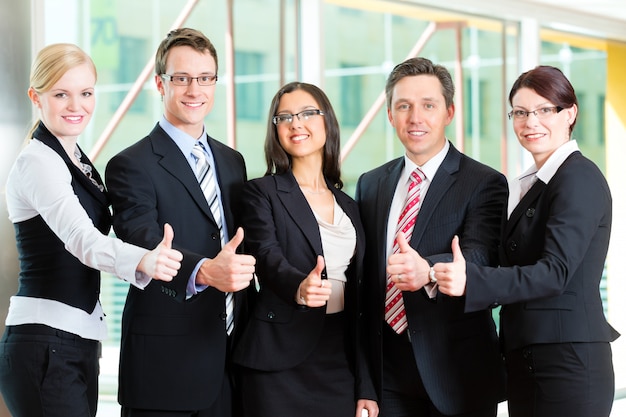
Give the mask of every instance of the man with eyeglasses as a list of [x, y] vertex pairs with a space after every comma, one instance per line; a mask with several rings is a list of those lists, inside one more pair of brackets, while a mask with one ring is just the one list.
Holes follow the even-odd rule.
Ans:
[[184, 28], [171, 31], [158, 47], [155, 62], [155, 81], [164, 105], [163, 117], [146, 137], [113, 157], [106, 168], [106, 177], [114, 212], [114, 230], [119, 238], [148, 248], [160, 236], [163, 223], [170, 223], [177, 232], [172, 246], [181, 251], [184, 257], [178, 275], [166, 285], [151, 284], [142, 291], [129, 290], [122, 320], [119, 385], [119, 399], [124, 417], [170, 416], [227, 417], [233, 415], [232, 371], [230, 361], [230, 348], [246, 309], [245, 293], [253, 276], [255, 260], [250, 256], [236, 253], [243, 238], [243, 229], [236, 229], [234, 212], [240, 190], [246, 179], [245, 164], [241, 154], [208, 136], [203, 119], [212, 110], [217, 77], [217, 56], [214, 46], [200, 31]]
[[362, 175], [357, 184], [356, 194], [366, 235], [364, 311], [367, 315], [374, 383], [378, 394], [381, 417], [495, 417], [498, 402], [504, 400], [504, 371], [494, 322], [489, 309], [464, 314], [464, 298], [453, 298], [439, 292], [433, 268], [434, 263], [452, 260], [451, 241], [455, 235], [460, 235], [465, 257], [480, 265], [496, 265], [501, 218], [507, 199], [507, 183], [502, 174], [462, 154], [446, 139], [445, 130], [454, 117], [454, 84], [448, 70], [424, 58], [412, 58], [396, 66], [388, 77], [386, 88], [388, 118], [404, 148], [404, 155]]

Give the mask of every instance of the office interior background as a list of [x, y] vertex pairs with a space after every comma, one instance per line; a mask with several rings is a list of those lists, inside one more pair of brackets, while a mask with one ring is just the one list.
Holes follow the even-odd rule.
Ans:
[[[612, 238], [602, 288], [606, 315], [616, 330], [626, 334], [626, 307], [620, 296], [626, 294], [625, 265], [620, 261], [626, 250], [626, 187], [620, 182], [626, 175], [626, 11], [621, 0], [461, 0], [437, 3], [415, 0], [39, 0], [22, 1], [0, 0], [0, 69], [4, 86], [0, 95], [0, 180], [2, 191], [12, 162], [22, 146], [35, 112], [26, 95], [31, 60], [36, 52], [48, 43], [75, 42], [92, 56], [98, 69], [97, 104], [92, 123], [78, 141], [102, 173], [111, 156], [148, 134], [162, 113], [162, 105], [154, 85], [152, 64], [155, 50], [170, 28], [188, 26], [202, 30], [216, 45], [219, 61], [219, 75], [214, 108], [206, 119], [208, 133], [244, 154], [250, 179], [264, 174], [263, 143], [270, 99], [284, 82], [299, 80], [317, 84], [326, 91], [339, 117], [342, 139], [342, 175], [350, 195], [360, 174], [402, 154], [403, 148], [387, 120], [383, 94], [386, 77], [394, 65], [411, 56], [423, 56], [447, 67], [455, 79], [457, 113], [446, 133], [450, 141], [466, 153], [514, 178], [532, 162], [517, 142], [508, 119], [508, 90], [520, 73], [542, 63], [559, 67], [573, 83], [579, 99], [579, 114], [574, 136], [584, 154], [593, 160], [607, 176], [614, 197]], [[103, 276], [101, 300], [107, 315], [109, 330], [101, 363], [101, 399], [115, 403], [120, 320], [128, 285], [112, 276]], [[0, 205], [0, 323], [4, 323], [10, 298], [17, 288], [18, 263], [12, 226], [7, 217], [4, 200]], [[617, 398], [626, 397], [626, 335], [613, 343]], [[0, 416], [9, 415], [0, 403]]]

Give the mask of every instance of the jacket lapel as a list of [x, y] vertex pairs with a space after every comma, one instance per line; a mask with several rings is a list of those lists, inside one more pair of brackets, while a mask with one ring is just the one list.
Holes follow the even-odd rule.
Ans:
[[[547, 185], [538, 179], [524, 196], [513, 210], [509, 218], [503, 231], [503, 236], [507, 237], [515, 227], [522, 215], [529, 215], [529, 210], [534, 210], [531, 206], [533, 202], [535, 202]], [[532, 215], [534, 215], [534, 211], [533, 211]]]
[[450, 144], [450, 148], [446, 156], [432, 179], [426, 195], [419, 210], [410, 243], [412, 248], [417, 248], [430, 220], [441, 200], [446, 194], [451, 186], [456, 182], [455, 174], [459, 171], [461, 156], [460, 152]]
[[303, 194], [300, 190], [295, 179], [291, 173], [286, 173], [279, 175], [274, 175], [278, 197], [289, 215], [299, 227], [303, 235], [317, 255], [323, 255], [323, 250], [318, 225], [311, 209]]
[[161, 157], [159, 164], [185, 187], [196, 203], [211, 221], [215, 223], [206, 199], [201, 189], [197, 179], [186, 158], [172, 139], [157, 125], [150, 134], [153, 150], [155, 154]]

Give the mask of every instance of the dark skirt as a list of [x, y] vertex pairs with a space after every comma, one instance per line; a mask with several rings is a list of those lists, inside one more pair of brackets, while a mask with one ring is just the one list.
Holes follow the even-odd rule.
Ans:
[[248, 368], [243, 368], [241, 382], [244, 417], [271, 417], [284, 416], [307, 417], [354, 417], [356, 412], [355, 391], [355, 378], [350, 369], [346, 354], [344, 323], [344, 313], [326, 315], [324, 329], [318, 344], [312, 353], [301, 363], [295, 367], [287, 370], [272, 372], [261, 371]]

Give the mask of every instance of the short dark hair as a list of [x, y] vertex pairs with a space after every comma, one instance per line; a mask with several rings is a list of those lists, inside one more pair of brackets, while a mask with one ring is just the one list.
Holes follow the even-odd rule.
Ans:
[[281, 147], [278, 137], [277, 128], [272, 119], [276, 114], [282, 95], [298, 90], [302, 90], [310, 94], [318, 104], [319, 108], [324, 114], [324, 123], [326, 135], [323, 158], [323, 175], [332, 182], [337, 189], [344, 187], [340, 177], [340, 131], [338, 121], [329, 99], [321, 89], [315, 85], [301, 82], [291, 82], [280, 88], [271, 101], [268, 117], [265, 144], [265, 156], [267, 167], [265, 175], [282, 174], [290, 170], [292, 161], [290, 155]]
[[155, 58], [155, 73], [158, 75], [166, 73], [167, 60], [169, 52], [173, 47], [184, 46], [189, 46], [201, 53], [208, 51], [215, 61], [216, 67], [216, 76], [218, 68], [218, 61], [216, 49], [209, 39], [201, 32], [195, 29], [187, 28], [179, 28], [169, 32], [160, 44], [157, 50]]
[[409, 76], [426, 75], [432, 75], [438, 78], [442, 86], [442, 94], [445, 98], [446, 108], [450, 108], [453, 104], [455, 88], [452, 78], [448, 70], [443, 65], [435, 65], [429, 59], [421, 57], [415, 57], [406, 60], [395, 66], [388, 77], [385, 89], [387, 103], [387, 107], [391, 109], [392, 96], [395, 85], [402, 79]]
[[[509, 95], [509, 104], [513, 107], [512, 100], [520, 88], [528, 88], [536, 92], [537, 94], [546, 99], [556, 106], [566, 109], [578, 104], [577, 98], [573, 86], [560, 69], [550, 66], [541, 65], [520, 75], [511, 88]], [[570, 126], [570, 135], [573, 130], [576, 122], [576, 117]]]

